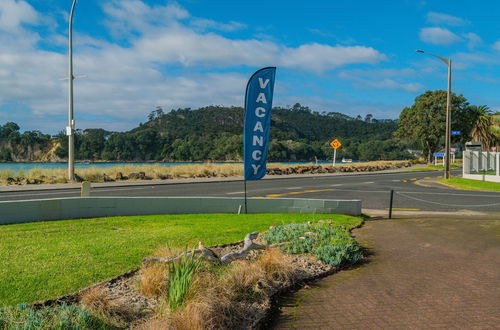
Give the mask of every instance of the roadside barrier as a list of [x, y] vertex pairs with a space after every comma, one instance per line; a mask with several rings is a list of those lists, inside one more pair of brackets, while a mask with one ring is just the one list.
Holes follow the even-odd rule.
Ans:
[[[211, 213], [237, 213], [244, 204], [244, 198], [202, 197], [90, 197], [80, 198], [76, 197], [22, 201], [8, 201], [0, 202], [0, 224], [6, 224], [52, 220], [117, 216], [149, 215], [158, 214], [188, 214]], [[361, 215], [361, 200], [338, 200], [283, 198], [248, 198], [248, 213], [336, 213], [357, 216]]]

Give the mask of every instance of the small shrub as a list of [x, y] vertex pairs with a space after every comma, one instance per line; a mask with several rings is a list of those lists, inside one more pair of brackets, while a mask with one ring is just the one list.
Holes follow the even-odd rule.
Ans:
[[168, 296], [169, 306], [171, 310], [174, 310], [178, 307], [184, 304], [184, 300], [191, 285], [193, 276], [201, 264], [202, 259], [197, 257], [193, 254], [188, 255], [187, 251], [186, 249], [182, 256], [168, 264], [169, 281], [168, 286]]
[[141, 269], [140, 282], [140, 291], [144, 296], [151, 297], [157, 297], [166, 291], [167, 283], [167, 270], [163, 264], [154, 264], [148, 266]]
[[266, 249], [257, 261], [262, 268], [268, 281], [276, 281], [285, 282], [289, 281], [293, 274], [294, 268], [291, 261], [289, 256], [283, 253], [280, 249], [276, 248]]
[[288, 242], [283, 247], [286, 252], [292, 254], [313, 253], [317, 258], [325, 263], [333, 266], [337, 266], [343, 263], [348, 262], [352, 264], [358, 261], [362, 256], [362, 249], [354, 239], [350, 236], [350, 232], [345, 227], [333, 227], [328, 223], [319, 223], [317, 224], [291, 224], [272, 228], [263, 238], [270, 244], [277, 243]]
[[100, 287], [95, 287], [86, 291], [81, 298], [80, 301], [85, 307], [92, 311], [103, 310], [110, 310], [110, 301], [108, 296], [104, 288]]
[[80, 299], [81, 304], [95, 316], [103, 322], [108, 325], [108, 328], [127, 328], [130, 322], [140, 317], [141, 312], [136, 311], [124, 300], [112, 299], [109, 295], [107, 289], [103, 287], [95, 287], [86, 291]]
[[0, 308], [0, 329], [83, 329], [94, 329], [101, 330], [114, 328], [106, 324], [101, 320], [91, 314], [88, 310], [80, 308], [75, 305], [69, 305], [63, 304], [59, 306], [48, 307], [38, 310], [32, 308], [25, 304], [21, 304], [15, 307]]

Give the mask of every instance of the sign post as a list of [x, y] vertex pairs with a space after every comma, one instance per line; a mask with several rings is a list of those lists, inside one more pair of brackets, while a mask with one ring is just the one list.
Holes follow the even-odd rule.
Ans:
[[338, 139], [333, 139], [329, 144], [334, 150], [333, 162], [333, 166], [335, 166], [336, 160], [336, 152], [338, 148], [342, 146], [342, 145]]

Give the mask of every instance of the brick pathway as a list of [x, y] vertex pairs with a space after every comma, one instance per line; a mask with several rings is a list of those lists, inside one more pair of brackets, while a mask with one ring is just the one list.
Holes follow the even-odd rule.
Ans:
[[457, 220], [437, 219], [368, 221], [361, 229], [354, 231], [356, 238], [371, 250], [370, 262], [351, 270], [343, 271], [319, 281], [307, 289], [303, 289], [286, 299], [273, 327], [280, 329], [420, 329], [438, 328], [443, 329], [500, 329], [500, 216], [497, 220]]

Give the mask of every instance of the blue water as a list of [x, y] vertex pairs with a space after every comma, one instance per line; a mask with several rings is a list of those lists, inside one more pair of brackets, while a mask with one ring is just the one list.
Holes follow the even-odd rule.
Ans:
[[[155, 163], [133, 162], [130, 163], [114, 162], [108, 163], [75, 163], [75, 168], [80, 169], [92, 167], [105, 168], [117, 166], [138, 165], [159, 165], [167, 167], [182, 165], [205, 164], [204, 162], [159, 162]], [[68, 167], [68, 163], [0, 163], [0, 170], [25, 171], [35, 168], [52, 169], [65, 169]], [[299, 165], [304, 164], [311, 164], [314, 162], [279, 162], [279, 164]], [[318, 165], [331, 164], [331, 161], [318, 161]], [[226, 162], [214, 162], [211, 164], [229, 164]], [[242, 162], [234, 162], [230, 164], [242, 164]]]

